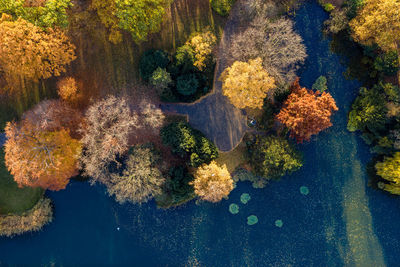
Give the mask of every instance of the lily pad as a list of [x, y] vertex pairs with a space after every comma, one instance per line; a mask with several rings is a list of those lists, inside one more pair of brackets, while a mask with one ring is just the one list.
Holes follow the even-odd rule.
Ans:
[[275, 226], [276, 226], [281, 228], [283, 225], [283, 221], [279, 219], [275, 221]]
[[251, 198], [249, 194], [248, 193], [244, 193], [240, 196], [240, 200], [243, 204], [247, 204], [247, 203]]
[[249, 215], [251, 216], [247, 217], [247, 224], [249, 225], [253, 225], [257, 223], [258, 223], [258, 219], [257, 216], [253, 215]]
[[239, 206], [237, 204], [233, 203], [229, 205], [229, 210], [231, 214], [235, 214], [239, 213]]
[[309, 194], [309, 190], [308, 187], [304, 186], [301, 186], [300, 189], [300, 193], [304, 195], [308, 195]]

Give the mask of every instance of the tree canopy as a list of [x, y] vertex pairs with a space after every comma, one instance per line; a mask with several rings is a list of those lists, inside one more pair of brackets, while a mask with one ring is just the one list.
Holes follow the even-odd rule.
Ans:
[[377, 172], [377, 174], [383, 178], [388, 183], [381, 183], [380, 186], [385, 190], [393, 194], [397, 194], [400, 195], [400, 152], [396, 152], [393, 156], [394, 157], [385, 157], [383, 161], [379, 162], [376, 163], [375, 168]]
[[240, 62], [238, 61], [234, 62], [232, 66], [227, 68], [221, 75], [220, 79], [223, 83], [222, 88], [224, 96], [227, 96], [233, 105], [240, 109], [248, 107], [251, 108], [263, 108], [264, 100], [275, 86], [275, 79], [269, 75], [267, 71], [263, 68], [261, 58], [257, 58], [248, 62]]
[[284, 124], [290, 131], [290, 136], [294, 138], [299, 142], [308, 141], [312, 135], [316, 134], [332, 125], [330, 119], [333, 112], [338, 110], [335, 101], [329, 93], [323, 92], [321, 95], [319, 91], [314, 92], [305, 88], [300, 87], [299, 82], [298, 78], [291, 87], [291, 93], [288, 98], [284, 103], [282, 109], [276, 117], [278, 121]]
[[216, 162], [212, 161], [211, 163], [207, 165], [205, 164], [201, 166], [195, 171], [194, 175], [195, 179], [189, 184], [192, 184], [194, 188], [195, 194], [203, 200], [213, 202], [217, 202], [221, 201], [225, 197], [227, 197], [234, 187], [233, 180], [226, 167], [226, 165], [218, 166]]

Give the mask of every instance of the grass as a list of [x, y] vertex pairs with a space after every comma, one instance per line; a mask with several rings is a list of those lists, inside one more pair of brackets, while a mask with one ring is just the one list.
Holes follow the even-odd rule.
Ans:
[[39, 188], [28, 188], [30, 187], [19, 188], [17, 184], [13, 179], [12, 175], [8, 171], [4, 163], [4, 153], [3, 149], [0, 149], [0, 215], [8, 214], [11, 213], [16, 214], [20, 214], [34, 207], [34, 205], [43, 197], [44, 190]]
[[226, 164], [227, 168], [230, 173], [233, 173], [237, 167], [246, 163], [247, 161], [246, 155], [247, 153], [247, 149], [246, 145], [242, 139], [242, 141], [236, 148], [231, 151], [227, 152], [221, 152], [220, 151], [219, 156], [216, 160], [217, 163], [221, 165]]

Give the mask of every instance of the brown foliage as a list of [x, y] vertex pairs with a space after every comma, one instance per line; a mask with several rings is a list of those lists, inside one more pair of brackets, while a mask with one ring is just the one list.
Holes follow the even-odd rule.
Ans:
[[299, 84], [299, 79], [297, 79], [291, 87], [292, 92], [284, 104], [280, 112], [276, 117], [278, 121], [284, 124], [290, 131], [290, 136], [295, 138], [300, 143], [311, 138], [311, 135], [316, 134], [332, 125], [330, 118], [333, 112], [338, 110], [334, 100], [330, 94], [323, 92], [321, 95], [319, 91], [314, 92], [305, 88], [301, 88]]
[[67, 77], [58, 81], [57, 86], [58, 90], [58, 94], [60, 98], [67, 102], [71, 104], [75, 104], [78, 99], [82, 97], [81, 93], [79, 93], [79, 90], [77, 81], [72, 77]]
[[209, 165], [204, 165], [198, 168], [194, 174], [195, 180], [189, 184], [194, 185], [195, 193], [203, 200], [214, 202], [218, 202], [222, 200], [222, 198], [227, 197], [234, 187], [233, 185], [233, 181], [225, 165], [221, 167], [217, 165], [216, 161], [212, 161]]
[[12, 86], [12, 82], [19, 78], [23, 78], [36, 81], [41, 78], [45, 79], [53, 76], [57, 76], [66, 71], [66, 66], [76, 58], [74, 50], [75, 46], [70, 43], [66, 35], [59, 30], [49, 28], [45, 31], [31, 23], [20, 18], [15, 21], [10, 21], [10, 16], [3, 14], [0, 23], [0, 67], [5, 73], [10, 86]]
[[0, 216], [0, 236], [12, 237], [15, 235], [19, 235], [27, 232], [31, 232], [40, 230], [43, 226], [51, 222], [53, 217], [53, 210], [51, 200], [46, 198], [47, 199], [41, 199], [31, 210], [27, 212], [22, 215], [14, 215]]

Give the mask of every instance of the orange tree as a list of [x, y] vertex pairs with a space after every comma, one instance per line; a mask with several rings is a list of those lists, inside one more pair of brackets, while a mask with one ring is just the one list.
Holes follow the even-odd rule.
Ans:
[[81, 151], [81, 145], [78, 140], [71, 138], [68, 131], [64, 129], [51, 131], [47, 131], [34, 126], [27, 120], [23, 120], [19, 124], [13, 123], [8, 123], [5, 129], [7, 140], [5, 144], [5, 164], [19, 186], [41, 187], [45, 189], [56, 190], [64, 189], [69, 182], [69, 178], [77, 174], [77, 160]]
[[39, 79], [46, 79], [53, 76], [57, 76], [66, 71], [66, 66], [75, 59], [74, 45], [69, 42], [67, 37], [63, 32], [49, 28], [45, 31], [39, 27], [20, 18], [15, 21], [11, 21], [11, 16], [3, 14], [0, 20], [0, 68], [5, 74], [6, 78], [11, 86], [12, 82], [21, 78], [36, 81]]
[[277, 120], [285, 125], [290, 131], [290, 136], [295, 138], [299, 143], [309, 140], [313, 134], [316, 134], [332, 125], [330, 119], [332, 112], [338, 110], [334, 100], [330, 94], [325, 92], [321, 94], [319, 91], [314, 92], [305, 88], [300, 87], [298, 78], [291, 87], [292, 92], [284, 103], [280, 113], [276, 115]]

